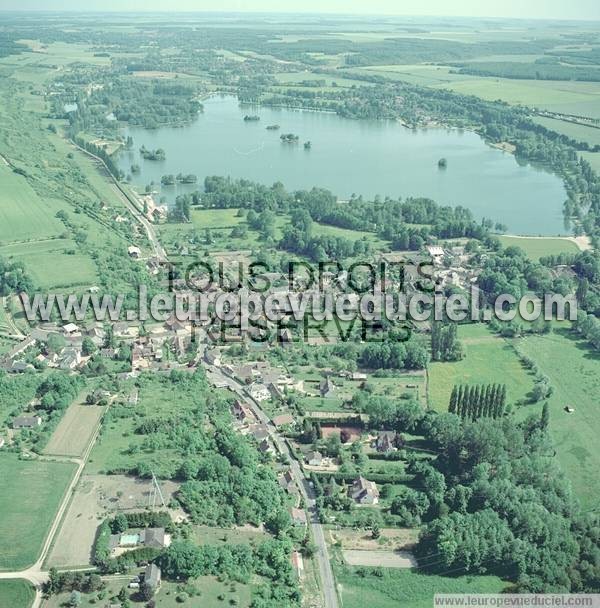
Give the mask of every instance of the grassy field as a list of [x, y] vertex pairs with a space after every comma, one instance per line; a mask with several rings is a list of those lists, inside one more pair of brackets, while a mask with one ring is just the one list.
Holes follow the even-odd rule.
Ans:
[[11, 454], [5, 454], [0, 457], [0, 479], [2, 479], [2, 491], [0, 495], [0, 512], [3, 516], [0, 520], [0, 570], [15, 570], [24, 568], [34, 563], [37, 558], [52, 520], [75, 469], [75, 464], [44, 461], [24, 461]]
[[600, 118], [600, 106], [598, 102], [600, 94], [600, 82], [575, 82], [532, 80], [513, 80], [500, 78], [474, 77], [463, 76], [463, 80], [459, 80], [433, 85], [439, 88], [448, 88], [463, 94], [474, 95], [489, 100], [503, 100], [510, 104], [518, 104], [541, 108], [552, 111], [596, 118]]
[[426, 575], [410, 569], [384, 569], [382, 577], [368, 576], [358, 576], [352, 568], [336, 568], [336, 578], [340, 586], [344, 608], [364, 608], [364, 606], [375, 606], [379, 608], [396, 608], [400, 606], [410, 606], [410, 608], [432, 608], [434, 593], [500, 593], [506, 585], [499, 578], [491, 576], [467, 576], [455, 577]]
[[59, 208], [47, 200], [43, 201], [30, 186], [25, 178], [13, 172], [13, 170], [0, 159], [0, 182], [2, 186], [0, 190], [0, 244], [4, 244], [17, 241], [22, 241], [46, 239], [59, 236], [64, 229], [63, 225], [54, 217]]
[[600, 145], [600, 128], [582, 125], [564, 121], [557, 119], [545, 117], [536, 117], [532, 120], [537, 123], [556, 132], [567, 136], [581, 142], [586, 142], [592, 145]]
[[577, 253], [580, 251], [577, 245], [572, 241], [562, 238], [544, 237], [540, 238], [532, 237], [516, 237], [504, 235], [497, 236], [504, 247], [515, 246], [523, 250], [529, 258], [537, 261], [541, 257], [563, 253]]
[[463, 383], [475, 384], [502, 383], [507, 384], [507, 403], [513, 403], [526, 397], [533, 387], [533, 378], [523, 367], [514, 351], [506, 341], [491, 333], [485, 325], [460, 325], [458, 335], [465, 348], [466, 356], [463, 360], [456, 362], [434, 362], [429, 366], [429, 405], [439, 411], [446, 411], [453, 385]]
[[600, 173], [600, 152], [595, 153], [591, 152], [581, 152], [581, 156], [588, 162], [589, 162], [593, 170]]
[[35, 591], [30, 583], [21, 579], [10, 579], [6, 580], [0, 580], [0, 606], [8, 608], [29, 608], [31, 605], [35, 596]]
[[33, 243], [18, 243], [0, 247], [0, 256], [17, 260], [23, 261], [36, 286], [42, 289], [54, 289], [62, 287], [83, 286], [90, 286], [98, 280], [96, 269], [91, 259], [78, 251], [75, 242], [69, 239], [53, 239], [49, 240], [43, 240]]
[[[600, 392], [600, 377], [598, 370], [600, 355], [591, 348], [586, 341], [578, 339], [570, 330], [563, 328], [545, 336], [530, 336], [519, 343], [519, 350], [534, 360], [542, 373], [547, 376], [555, 390], [549, 401], [550, 411], [550, 427], [561, 468], [570, 479], [577, 495], [585, 508], [591, 508], [597, 504], [597, 497], [600, 492], [600, 479], [598, 475], [600, 464], [600, 454], [597, 448], [597, 438], [600, 431], [600, 422], [597, 411]], [[523, 415], [541, 411], [539, 404], [524, 408]], [[564, 411], [565, 405], [571, 405], [577, 410], [570, 414]]]
[[99, 406], [82, 405], [81, 403], [73, 403], [69, 407], [52, 435], [44, 450], [44, 454], [78, 457], [82, 455], [96, 427], [106, 408]]

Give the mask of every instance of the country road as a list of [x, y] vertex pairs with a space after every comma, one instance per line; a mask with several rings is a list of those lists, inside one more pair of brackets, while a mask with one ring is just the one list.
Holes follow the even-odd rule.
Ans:
[[167, 262], [167, 255], [157, 235], [153, 225], [144, 215], [140, 209], [132, 201], [130, 197], [119, 182], [115, 179], [102, 159], [71, 141], [72, 145], [80, 151], [90, 157], [100, 165], [117, 197], [134, 217], [143, 227], [154, 251], [154, 255], [162, 262]]
[[246, 392], [242, 385], [213, 366], [203, 362], [204, 366], [208, 371], [210, 376], [227, 384], [228, 388], [249, 406], [258, 420], [267, 427], [271, 439], [281, 454], [287, 457], [290, 463], [290, 470], [305, 502], [309, 516], [310, 526], [317, 549], [315, 554], [319, 568], [324, 602], [323, 607], [328, 608], [338, 608], [339, 604], [335, 581], [331, 565], [323, 527], [319, 521], [314, 492], [302, 470], [297, 460], [293, 456], [287, 443], [279, 434], [276, 428], [257, 402]]
[[84, 469], [90, 454], [96, 441], [102, 425], [102, 419], [100, 419], [81, 457], [77, 458], [62, 458], [54, 457], [45, 459], [73, 462], [79, 465], [66, 491], [50, 527], [41, 551], [37, 561], [27, 569], [19, 571], [0, 572], [0, 580], [13, 579], [24, 579], [28, 581], [35, 587], [36, 596], [30, 608], [40, 608], [42, 600], [42, 586], [48, 579], [48, 571], [43, 571], [43, 566], [62, 522], [64, 516], [69, 506], [72, 495]]

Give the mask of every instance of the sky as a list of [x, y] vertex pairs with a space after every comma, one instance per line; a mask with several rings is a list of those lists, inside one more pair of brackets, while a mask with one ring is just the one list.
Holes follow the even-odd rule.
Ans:
[[497, 17], [554, 19], [600, 20], [600, 2], [595, 0], [400, 0], [0, 0], [0, 10], [27, 10], [124, 11], [213, 11], [319, 13], [449, 16]]

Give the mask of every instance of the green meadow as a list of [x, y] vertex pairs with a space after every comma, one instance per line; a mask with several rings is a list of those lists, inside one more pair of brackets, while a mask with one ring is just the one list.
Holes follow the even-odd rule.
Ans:
[[10, 608], [28, 608], [32, 605], [35, 595], [34, 589], [30, 583], [22, 579], [9, 579], [5, 580], [0, 580], [0, 606]]
[[33, 564], [38, 557], [53, 519], [76, 467], [71, 463], [36, 460], [21, 460], [12, 454], [3, 454], [0, 458], [0, 479], [2, 479], [2, 491], [0, 495], [0, 512], [3, 516], [0, 520], [0, 570], [16, 570], [23, 569]]
[[446, 411], [453, 386], [457, 384], [477, 384], [498, 383], [507, 385], [507, 403], [514, 403], [525, 398], [532, 389], [534, 381], [532, 375], [525, 370], [510, 344], [506, 340], [491, 333], [484, 324], [460, 325], [457, 337], [463, 344], [466, 355], [460, 362], [434, 362], [429, 365], [429, 405], [439, 411]]

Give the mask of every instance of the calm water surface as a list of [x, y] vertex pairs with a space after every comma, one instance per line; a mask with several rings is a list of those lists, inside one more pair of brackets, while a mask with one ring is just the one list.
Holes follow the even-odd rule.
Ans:
[[[177, 194], [200, 188], [206, 175], [227, 175], [246, 178], [267, 184], [280, 181], [289, 189], [326, 187], [343, 200], [354, 194], [370, 197], [377, 195], [395, 197], [426, 196], [442, 204], [466, 206], [477, 218], [488, 217], [507, 225], [511, 233], [538, 235], [567, 234], [561, 212], [566, 195], [561, 179], [550, 172], [528, 165], [519, 165], [513, 156], [490, 147], [475, 133], [443, 129], [409, 130], [393, 122], [348, 120], [329, 113], [241, 106], [234, 97], [213, 97], [204, 102], [204, 113], [190, 125], [177, 128], [167, 127], [155, 130], [132, 128], [125, 131], [134, 138], [134, 150], [121, 152], [119, 166], [128, 174], [132, 163], [140, 164], [141, 172], [132, 176], [133, 184], [143, 186], [154, 180], [158, 185], [163, 174], [195, 173], [199, 184], [162, 187], [161, 194], [171, 204]], [[167, 160], [160, 162], [143, 160], [137, 151], [142, 146], [165, 149]], [[292, 132], [301, 138], [296, 145], [280, 143], [280, 134]], [[243, 122], [244, 114], [258, 114], [261, 118], [260, 122]], [[438, 169], [438, 159], [447, 158], [447, 169]], [[266, 131], [268, 124], [280, 124], [280, 131]], [[312, 149], [304, 150], [303, 141], [312, 141]]]

